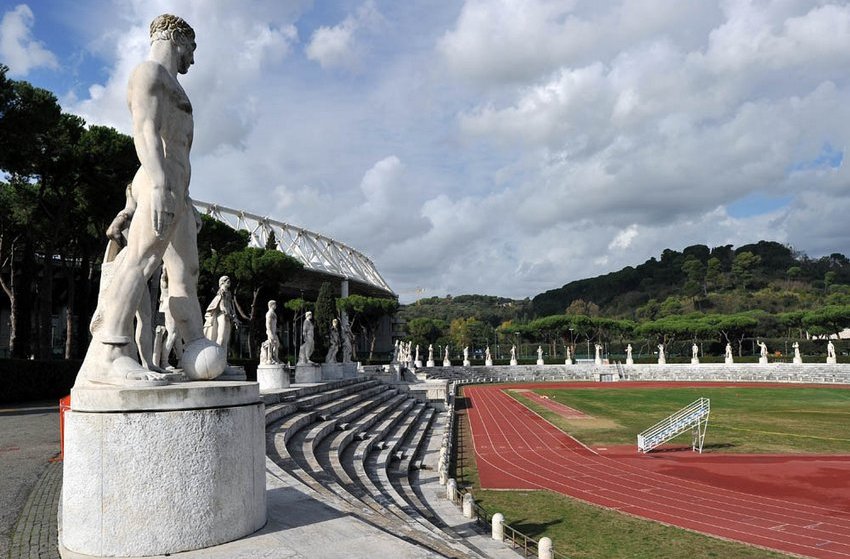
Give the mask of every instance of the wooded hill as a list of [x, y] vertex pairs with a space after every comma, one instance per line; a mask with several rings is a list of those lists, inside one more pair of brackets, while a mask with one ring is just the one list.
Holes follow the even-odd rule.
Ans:
[[535, 318], [563, 313], [644, 320], [697, 311], [707, 313], [732, 313], [757, 309], [772, 313], [812, 309], [827, 305], [850, 305], [850, 259], [839, 253], [814, 259], [774, 241], [760, 241], [734, 249], [732, 244], [711, 248], [704, 245], [692, 245], [681, 251], [665, 249], [658, 260], [654, 257], [639, 265], [596, 277], [574, 281], [523, 301], [484, 295], [467, 295], [425, 298], [403, 306], [399, 313], [403, 319], [428, 318], [450, 322], [455, 319], [472, 317], [495, 327], [508, 320], [522, 322]]
[[[663, 250], [660, 259], [652, 258], [640, 265], [593, 278], [575, 281], [533, 297], [532, 310], [535, 317], [564, 313], [571, 313], [643, 320], [695, 311], [730, 313], [759, 309], [771, 313], [813, 309], [825, 305], [850, 303], [850, 260], [838, 252], [815, 260], [778, 242], [761, 241], [734, 249], [732, 245], [710, 248], [704, 245], [689, 246], [680, 252], [669, 249]], [[591, 308], [566, 310], [572, 305]]]

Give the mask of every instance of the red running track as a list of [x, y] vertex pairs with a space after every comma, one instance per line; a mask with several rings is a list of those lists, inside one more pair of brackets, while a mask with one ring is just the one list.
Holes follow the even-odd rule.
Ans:
[[[711, 455], [702, 474], [694, 459], [659, 460], [659, 456], [686, 453], [628, 454], [619, 449], [600, 454], [559, 430], [502, 391], [507, 388], [533, 388], [529, 385], [467, 386], [464, 393], [470, 399], [468, 411], [481, 486], [495, 489], [549, 489], [590, 503], [607, 507], [629, 514], [724, 538], [805, 556], [824, 558], [850, 558], [850, 456], [818, 457], [823, 460], [807, 470], [782, 472], [775, 456]], [[828, 485], [819, 493], [833, 496], [829, 501], [813, 499], [812, 492], [780, 493], [775, 488], [787, 486], [787, 482], [799, 485], [822, 482]], [[746, 463], [767, 461], [766, 476], [780, 479], [780, 483], [747, 482], [747, 478], [758, 471]], [[630, 383], [619, 383], [623, 388], [641, 386]], [[566, 386], [547, 383], [546, 388]]]

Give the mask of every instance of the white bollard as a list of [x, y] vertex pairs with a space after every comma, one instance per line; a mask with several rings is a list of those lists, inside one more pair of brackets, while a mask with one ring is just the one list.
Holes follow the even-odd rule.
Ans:
[[448, 479], [446, 486], [446, 497], [450, 502], [454, 503], [456, 498], [456, 493], [457, 487], [455, 479]]
[[474, 499], [471, 493], [466, 493], [463, 498], [462, 504], [463, 516], [469, 519], [475, 519], [474, 504]]
[[543, 537], [539, 540], [538, 549], [538, 559], [554, 559], [554, 555], [552, 543], [551, 539], [547, 537]]
[[497, 513], [493, 515], [491, 522], [492, 528], [492, 539], [499, 541], [504, 541], [504, 517], [502, 513]]

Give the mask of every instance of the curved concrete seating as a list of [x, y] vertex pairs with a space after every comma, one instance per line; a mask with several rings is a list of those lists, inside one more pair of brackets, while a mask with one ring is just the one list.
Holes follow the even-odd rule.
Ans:
[[277, 393], [263, 395], [267, 405], [267, 455], [274, 467], [268, 470], [275, 476], [303, 486], [323, 502], [443, 557], [479, 557], [492, 556], [461, 539], [433, 512], [412, 487], [408, 475], [415, 461], [423, 461], [420, 451], [427, 445], [429, 430], [437, 414], [436, 410], [413, 398], [375, 380], [348, 379], [322, 385], [292, 386]]

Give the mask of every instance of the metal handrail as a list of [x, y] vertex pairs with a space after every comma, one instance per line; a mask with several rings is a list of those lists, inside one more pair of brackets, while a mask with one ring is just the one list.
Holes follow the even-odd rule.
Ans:
[[646, 452], [660, 443], [686, 431], [690, 428], [700, 424], [700, 420], [710, 414], [710, 399], [702, 397], [660, 421], [637, 435], [637, 441], [638, 449]]
[[665, 418], [642, 432], [641, 433], [646, 439], [655, 434], [656, 431], [660, 432], [668, 428], [677, 422], [677, 421], [690, 415], [697, 411], [704, 411], [708, 406], [709, 399], [703, 397], [693, 402], [687, 406]]

